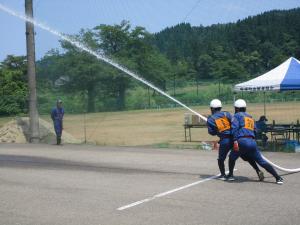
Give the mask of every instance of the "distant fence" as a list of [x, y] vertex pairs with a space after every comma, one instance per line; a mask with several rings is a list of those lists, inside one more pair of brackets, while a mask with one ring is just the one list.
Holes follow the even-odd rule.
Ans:
[[[121, 125], [121, 128], [126, 130], [126, 134], [132, 132], [133, 136], [137, 131], [131, 130], [131, 124], [134, 125], [136, 123], [134, 115], [139, 114], [139, 119], [143, 118], [143, 111], [137, 112], [126, 112], [122, 113], [118, 112], [84, 113], [79, 113], [75, 114], [69, 111], [71, 109], [65, 106], [64, 131], [69, 133], [82, 142], [93, 143], [102, 145], [106, 143], [106, 136], [116, 139], [118, 139], [115, 132], [119, 125], [123, 124], [125, 120], [129, 120], [126, 122], [128, 131]], [[273, 123], [273, 119], [277, 123], [296, 124], [300, 117], [300, 99], [296, 99], [286, 102], [281, 99], [269, 99], [266, 105], [266, 115], [268, 119], [268, 123]], [[180, 136], [178, 139], [179, 142], [183, 140], [184, 134], [182, 125], [184, 122], [184, 114], [186, 110], [178, 111], [179, 107], [178, 105], [170, 104], [165, 104], [163, 105], [158, 105], [155, 107], [152, 106], [150, 113], [148, 116], [159, 115], [159, 119], [156, 121], [163, 121], [169, 118], [164, 117], [163, 109], [169, 108], [166, 113], [172, 112], [172, 109], [177, 109], [170, 115], [178, 114], [172, 122], [177, 133], [182, 131], [182, 140]], [[256, 103], [248, 102], [247, 111], [254, 116], [255, 120], [258, 120], [260, 116], [264, 114], [264, 104], [260, 102]], [[194, 102], [193, 104], [187, 104], [198, 112], [205, 115], [205, 114], [209, 113], [209, 108], [208, 104], [204, 105], [201, 105]], [[52, 121], [50, 115], [51, 108], [50, 106], [47, 113], [40, 113], [40, 117], [50, 123], [50, 127], [52, 127]], [[0, 119], [0, 128], [9, 121], [17, 117], [15, 116], [7, 117], [3, 115]], [[224, 110], [233, 113], [232, 101], [224, 105]], [[150, 127], [145, 127], [145, 131], [153, 132]], [[16, 116], [27, 116], [26, 112]], [[150, 118], [145, 118], [145, 121], [152, 119]], [[152, 125], [157, 126], [157, 123]], [[99, 142], [100, 139], [103, 142]]]

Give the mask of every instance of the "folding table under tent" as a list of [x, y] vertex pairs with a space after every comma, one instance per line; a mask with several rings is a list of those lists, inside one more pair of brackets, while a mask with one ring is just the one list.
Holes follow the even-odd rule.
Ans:
[[[275, 68], [264, 74], [260, 76], [245, 82], [238, 84], [234, 86], [234, 91], [239, 92], [245, 91], [248, 92], [256, 92], [277, 91], [285, 91], [300, 90], [300, 61], [292, 57], [287, 60]], [[265, 102], [265, 94], [264, 97], [264, 115], [266, 111]]]

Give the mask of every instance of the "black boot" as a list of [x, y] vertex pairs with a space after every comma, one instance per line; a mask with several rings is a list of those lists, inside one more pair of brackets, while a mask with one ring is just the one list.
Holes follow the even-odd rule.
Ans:
[[260, 171], [256, 171], [257, 173], [257, 175], [260, 181], [263, 181], [264, 179], [264, 173], [263, 172], [259, 170]]
[[249, 159], [248, 162], [254, 169], [255, 170], [260, 181], [263, 181], [264, 179], [264, 174], [258, 167], [256, 163], [253, 159]]
[[61, 145], [61, 137], [57, 137], [56, 139], [57, 141], [57, 145]]
[[229, 172], [228, 176], [231, 177], [229, 176], [233, 176], [233, 173], [235, 165], [235, 160], [234, 160], [230, 158], [229, 159]]
[[224, 161], [222, 160], [218, 160], [218, 164], [220, 172], [222, 176], [225, 176], [225, 168]]

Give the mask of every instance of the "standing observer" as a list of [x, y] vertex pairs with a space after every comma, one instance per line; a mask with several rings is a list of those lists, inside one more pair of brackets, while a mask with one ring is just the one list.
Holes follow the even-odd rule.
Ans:
[[63, 124], [64, 110], [62, 106], [62, 100], [57, 100], [56, 105], [56, 107], [52, 109], [51, 113], [51, 117], [53, 121], [55, 131], [56, 135], [56, 139], [57, 143], [55, 144], [60, 145], [61, 143], [61, 139], [63, 127]]

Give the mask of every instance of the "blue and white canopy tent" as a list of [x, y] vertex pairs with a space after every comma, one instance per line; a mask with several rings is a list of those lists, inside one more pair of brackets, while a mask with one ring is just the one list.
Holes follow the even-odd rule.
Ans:
[[[245, 82], [238, 84], [234, 86], [234, 91], [237, 92], [245, 91], [248, 92], [256, 92], [277, 91], [285, 91], [300, 90], [300, 61], [292, 57], [287, 60], [275, 68], [264, 74], [260, 76]], [[265, 98], [264, 100], [264, 115], [265, 113]]]
[[279, 91], [296, 90], [300, 90], [300, 61], [292, 57], [287, 60], [275, 68], [268, 72], [260, 76], [245, 82], [235, 85], [234, 90], [237, 91], [248, 91], [252, 92], [257, 91]]

